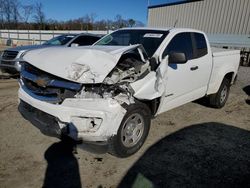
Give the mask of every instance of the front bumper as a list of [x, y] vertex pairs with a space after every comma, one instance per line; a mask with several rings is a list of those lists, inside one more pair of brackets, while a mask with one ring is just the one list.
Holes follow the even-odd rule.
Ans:
[[[29, 121], [36, 127], [45, 135], [54, 137], [61, 138], [61, 137], [63, 130], [62, 131], [55, 117], [52, 116], [33, 107], [25, 102], [21, 100], [19, 104], [18, 109], [21, 114], [25, 119]], [[65, 133], [68, 130], [64, 130]]]
[[[36, 115], [28, 114], [25, 118], [35, 125], [31, 119], [35, 118], [37, 120], [45, 126], [47, 131], [51, 129], [54, 134], [55, 131], [58, 135], [62, 134], [66, 134], [75, 140], [90, 141], [90, 142], [107, 141], [111, 136], [116, 135], [119, 127], [124, 116], [126, 111], [116, 100], [112, 99], [79, 99], [75, 98], [65, 99], [62, 104], [53, 104], [39, 100], [39, 97], [33, 95], [24, 87], [26, 86], [21, 86], [19, 90], [19, 99], [24, 102], [36, 109], [35, 114], [39, 111], [49, 115], [53, 119], [56, 124], [56, 129], [54, 123], [48, 122]], [[23, 115], [25, 112], [24, 108], [18, 108]], [[41, 126], [36, 126], [44, 133], [39, 127]]]

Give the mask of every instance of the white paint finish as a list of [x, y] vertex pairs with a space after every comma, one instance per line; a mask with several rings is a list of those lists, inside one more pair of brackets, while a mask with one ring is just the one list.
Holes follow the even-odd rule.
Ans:
[[210, 80], [210, 84], [209, 82], [207, 94], [212, 94], [217, 92], [224, 77], [227, 73], [233, 73], [233, 77], [232, 81], [233, 81], [237, 73], [239, 65], [240, 55], [240, 51], [238, 50], [228, 50], [217, 48], [212, 48], [213, 52], [213, 67], [212, 74]]
[[132, 45], [127, 47], [121, 46], [99, 46], [77, 47], [70, 47], [72, 48], [64, 47], [53, 47], [29, 51], [22, 59], [27, 62], [40, 69], [57, 76], [65, 79], [81, 83], [101, 83], [112, 69], [115, 67], [122, 54], [128, 50], [138, 47], [138, 45]]
[[[34, 107], [51, 115], [58, 118], [59, 120], [65, 124], [68, 123], [73, 123], [72, 120], [73, 117], [79, 117], [98, 118], [103, 119], [100, 128], [95, 132], [78, 132], [77, 137], [88, 141], [106, 141], [110, 136], [115, 135], [117, 131], [124, 115], [126, 111], [116, 100], [110, 99], [67, 99], [60, 105], [47, 103], [36, 99], [32, 97], [26, 92], [22, 86], [19, 90], [19, 98]], [[74, 124], [77, 130], [81, 130], [81, 124]]]
[[[175, 29], [170, 29], [170, 33], [158, 48], [153, 56], [160, 62], [158, 70], [149, 72], [145, 77], [130, 84], [135, 93], [131, 98], [146, 100], [150, 100], [161, 97], [161, 102], [157, 114], [161, 113], [186, 103], [202, 97], [207, 94], [211, 94], [217, 92], [222, 80], [227, 73], [232, 72], [237, 73], [239, 57], [239, 51], [233, 51], [213, 49], [213, 53], [208, 43], [208, 54], [201, 58], [191, 60], [184, 64], [178, 64], [176, 68], [172, 67], [168, 63], [168, 58], [162, 59], [162, 54], [165, 48], [176, 34], [183, 32], [194, 32], [205, 33], [191, 29]], [[22, 85], [19, 91], [19, 98], [38, 109], [58, 118], [63, 124], [67, 123], [71, 123], [72, 137], [90, 141], [105, 141], [111, 136], [116, 134], [126, 110], [120, 105], [121, 101], [117, 95], [115, 99], [109, 98], [79, 98], [65, 99], [63, 103], [57, 105], [41, 101], [32, 97]], [[47, 72], [66, 79], [71, 75], [71, 80], [81, 83], [93, 83], [89, 81], [94, 78], [94, 83], [102, 83], [104, 79], [116, 65], [122, 54], [129, 50], [140, 47], [138, 45], [128, 46], [129, 47], [99, 46], [70, 48], [60, 47], [36, 50], [30, 52], [25, 55], [24, 59], [33, 65]], [[101, 125], [95, 132], [86, 131], [89, 126], [81, 127], [81, 122], [89, 123], [89, 120], [84, 118], [94, 118], [101, 119]], [[85, 65], [79, 71], [77, 67], [73, 68], [79, 73], [79, 78], [70, 72], [69, 66], [73, 63], [80, 65]], [[198, 70], [192, 71], [189, 69], [194, 66], [198, 66]], [[83, 75], [89, 71], [92, 75]], [[77, 117], [75, 121], [71, 119]], [[131, 103], [127, 102], [128, 106]]]
[[223, 56], [238, 55], [239, 55], [240, 51], [241, 50], [231, 50], [230, 48], [230, 50], [222, 48], [211, 47], [213, 57]]
[[[218, 90], [222, 80], [228, 72], [237, 72], [239, 64], [239, 51], [235, 50], [215, 49], [213, 47], [213, 55], [223, 57], [228, 56], [235, 57], [230, 60], [228, 58], [224, 58], [227, 62], [222, 65], [220, 64], [217, 65], [217, 60], [212, 60], [212, 52], [209, 45], [207, 37], [205, 37], [208, 45], [208, 53], [206, 56], [196, 59], [190, 60], [184, 64], [178, 64], [176, 68], [171, 65], [169, 65], [167, 76], [166, 87], [166, 91], [164, 95], [161, 100], [161, 104], [158, 113], [161, 113], [191, 101], [195, 100], [204, 96], [207, 94], [216, 93]], [[158, 56], [162, 57], [161, 55], [168, 44], [175, 35], [184, 31], [182, 30], [177, 30], [173, 29], [170, 33], [165, 41], [165, 46], [162, 46], [161, 50], [158, 51]], [[224, 70], [223, 74], [218, 75], [218, 70], [213, 68], [213, 66], [220, 67], [220, 70]], [[217, 85], [210, 86], [209, 80], [213, 80]], [[191, 71], [190, 68], [198, 65], [198, 69], [194, 71]], [[186, 32], [200, 32], [192, 30], [185, 29]], [[214, 80], [215, 74], [217, 79], [218, 80]], [[231, 67], [226, 67], [225, 65], [229, 66]], [[203, 32], [202, 34], [206, 36]], [[209, 93], [206, 92], [209, 91]]]
[[[169, 65], [168, 68], [167, 78], [166, 85], [166, 90], [165, 94], [162, 99], [162, 105], [160, 110], [159, 108], [159, 113], [164, 112], [168, 110], [186, 103], [206, 95], [207, 88], [211, 72], [212, 67], [211, 60], [212, 62], [211, 54], [204, 56], [204, 57], [187, 61], [185, 64], [178, 64], [177, 66]], [[198, 66], [197, 70], [192, 71], [191, 68]]]
[[147, 76], [142, 79], [130, 84], [134, 91], [135, 91], [134, 96], [135, 97], [138, 99], [147, 99], [151, 100], [160, 96], [162, 95], [160, 94], [155, 86], [156, 82], [156, 73], [154, 72], [150, 72]]
[[166, 78], [167, 72], [167, 63], [168, 65], [167, 59], [164, 59], [157, 69], [156, 72], [152, 71], [145, 77], [135, 82], [130, 84], [134, 90], [135, 92], [134, 97], [136, 97], [138, 99], [148, 100], [152, 100], [162, 96], [165, 92], [166, 83], [167, 77]]

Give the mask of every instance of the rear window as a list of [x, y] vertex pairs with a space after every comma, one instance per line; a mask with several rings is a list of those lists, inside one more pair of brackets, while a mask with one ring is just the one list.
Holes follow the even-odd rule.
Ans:
[[200, 33], [194, 33], [195, 47], [195, 58], [199, 58], [206, 55], [208, 52], [207, 45], [204, 35]]

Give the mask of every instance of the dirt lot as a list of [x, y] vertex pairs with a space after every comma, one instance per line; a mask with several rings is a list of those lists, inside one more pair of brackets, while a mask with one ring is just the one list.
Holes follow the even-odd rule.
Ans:
[[0, 187], [24, 188], [33, 187], [117, 187], [121, 181], [120, 187], [129, 187], [134, 183], [135, 187], [139, 184], [150, 185], [154, 184], [160, 187], [197, 186], [210, 187], [214, 186], [221, 187], [227, 186], [232, 187], [250, 186], [250, 106], [246, 100], [249, 94], [246, 86], [250, 86], [250, 68], [241, 67], [236, 85], [232, 86], [230, 96], [226, 105], [223, 109], [213, 109], [196, 102], [190, 103], [165, 113], [153, 120], [149, 136], [141, 150], [130, 158], [122, 159], [116, 158], [108, 154], [101, 154], [100, 150], [87, 147], [75, 151], [71, 143], [64, 144], [57, 139], [44, 136], [28, 122], [21, 117], [17, 110], [18, 105], [17, 98], [18, 82], [14, 79], [0, 79]]

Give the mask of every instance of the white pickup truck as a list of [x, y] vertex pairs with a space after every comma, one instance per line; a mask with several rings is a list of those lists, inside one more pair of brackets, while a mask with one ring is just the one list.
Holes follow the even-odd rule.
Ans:
[[84, 47], [55, 47], [33, 50], [24, 55], [20, 81], [19, 97], [20, 101], [19, 110], [23, 116], [47, 135], [59, 137], [66, 135], [78, 141], [90, 142], [98, 144], [108, 144], [108, 152], [119, 157], [127, 157], [138, 151], [144, 142], [149, 132], [151, 118], [176, 107], [203, 97], [209, 97], [210, 105], [217, 108], [224, 107], [228, 97], [230, 86], [236, 78], [240, 57], [240, 51], [211, 48], [207, 38], [203, 32], [195, 30], [174, 28], [170, 29], [132, 28], [118, 30], [102, 38], [92, 46]]

